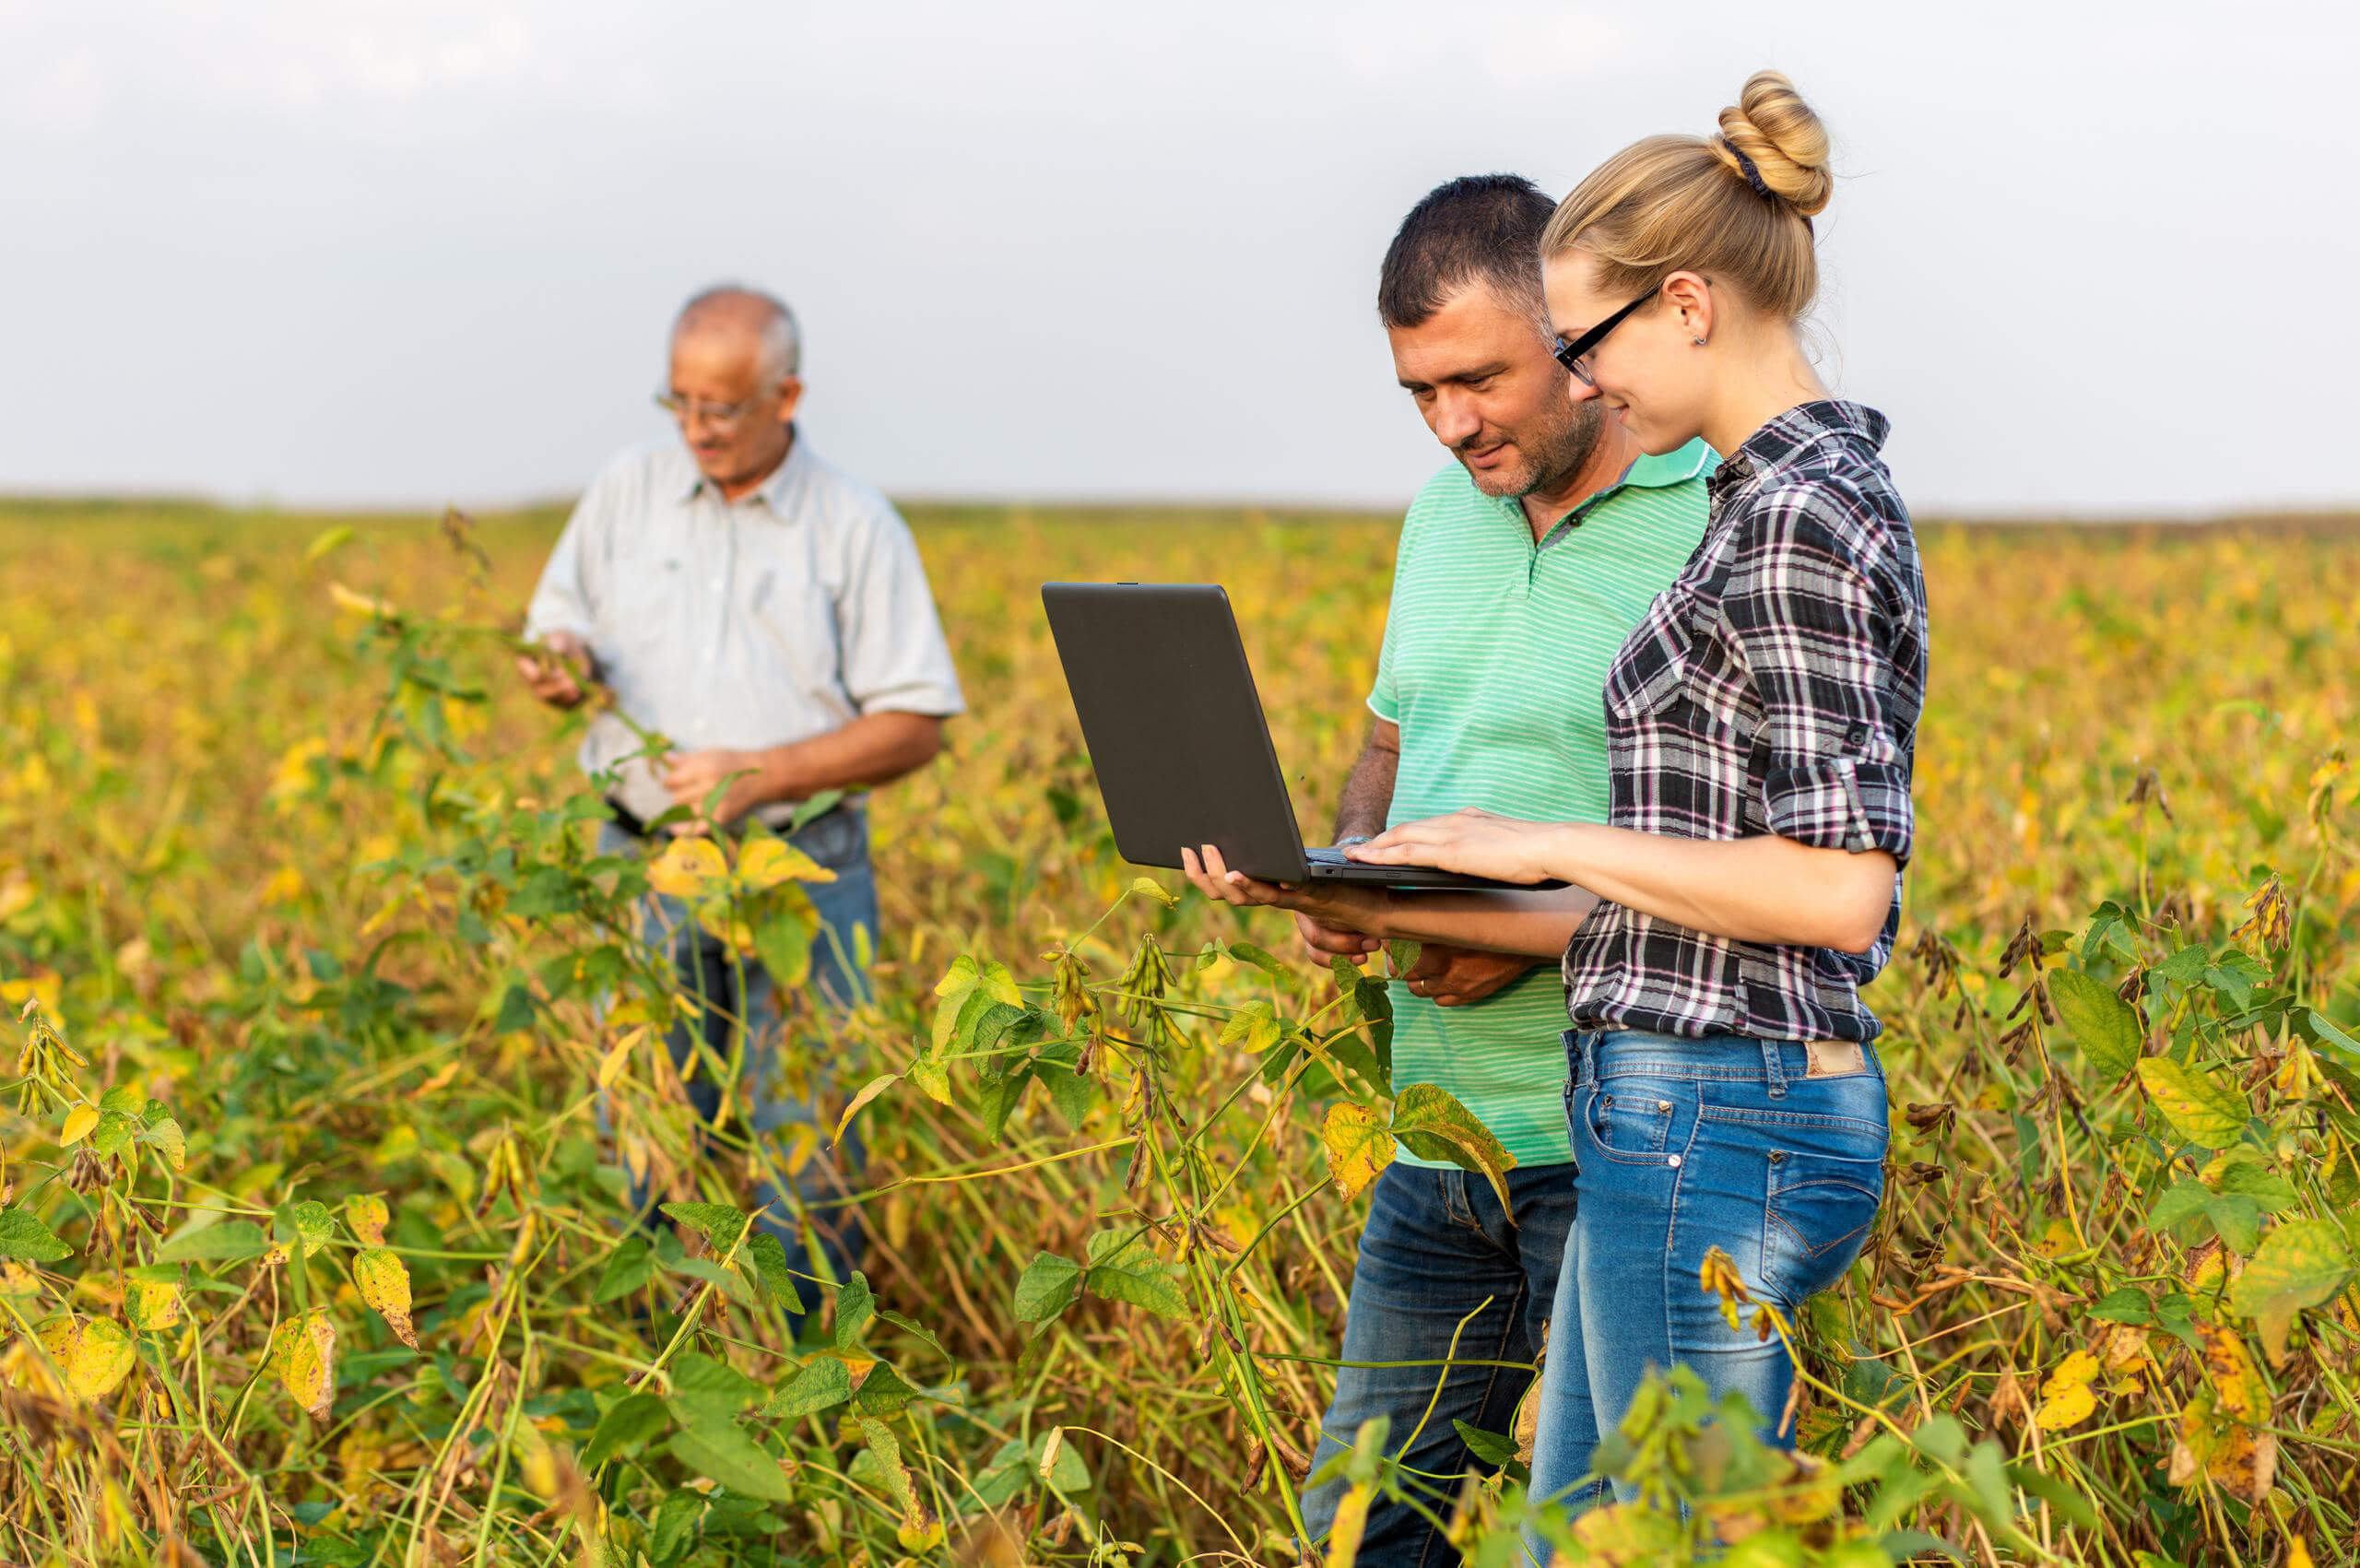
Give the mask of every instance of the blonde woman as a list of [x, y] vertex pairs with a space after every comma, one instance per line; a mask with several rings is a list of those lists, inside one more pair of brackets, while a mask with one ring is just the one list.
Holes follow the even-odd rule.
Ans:
[[1580, 1508], [1605, 1499], [1591, 1461], [1649, 1369], [1687, 1364], [1713, 1388], [1748, 1395], [1773, 1439], [1790, 1442], [1791, 1367], [1780, 1342], [1730, 1328], [1699, 1279], [1708, 1256], [1726, 1253], [1752, 1294], [1788, 1314], [1842, 1277], [1864, 1244], [1881, 1200], [1888, 1115], [1873, 1016], [1857, 994], [1889, 958], [1912, 837], [1911, 762], [1926, 672], [1924, 586], [1908, 516], [1879, 454], [1887, 422], [1874, 410], [1828, 395], [1798, 338], [1817, 287], [1812, 223], [1831, 195], [1825, 131], [1784, 77], [1758, 73], [1711, 136], [1647, 138], [1611, 159], [1561, 204], [1542, 241], [1545, 292], [1575, 399], [1595, 399], [1651, 454], [1700, 438], [1728, 456], [1714, 479], [1704, 542], [1616, 656], [1605, 684], [1611, 795], [1607, 825], [1528, 822], [1472, 812], [1398, 824], [1351, 853], [1371, 863], [1430, 865], [1519, 882], [1564, 879], [1576, 890], [1556, 894], [1387, 898], [1272, 888], [1230, 874], [1210, 850], [1190, 868], [1203, 889], [1233, 902], [1281, 902], [1356, 930], [1528, 951], [1563, 945], [1576, 1203], [1544, 1365], [1533, 1491]]

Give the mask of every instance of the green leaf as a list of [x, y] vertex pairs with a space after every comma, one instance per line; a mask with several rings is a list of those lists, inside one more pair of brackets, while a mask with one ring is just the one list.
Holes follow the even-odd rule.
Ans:
[[849, 1370], [843, 1361], [822, 1354], [800, 1368], [793, 1376], [776, 1388], [763, 1408], [763, 1416], [775, 1419], [798, 1419], [828, 1409], [850, 1398], [854, 1391]]
[[1494, 1468], [1501, 1468], [1516, 1459], [1519, 1452], [1518, 1445], [1514, 1438], [1473, 1426], [1464, 1421], [1454, 1419], [1452, 1424], [1461, 1440], [1477, 1459]]
[[2321, 1218], [2295, 1220], [2274, 1227], [2228, 1289], [2231, 1308], [2254, 1321], [2272, 1365], [2283, 1362], [2291, 1325], [2300, 1310], [2330, 1300], [2352, 1273], [2353, 1262], [2343, 1233], [2335, 1220]]
[[2110, 1291], [2089, 1309], [2087, 1315], [2101, 1320], [2134, 1326], [2144, 1326], [2154, 1322], [2154, 1310], [2144, 1292], [2133, 1287], [2124, 1286]]
[[2060, 969], [2047, 975], [2047, 996], [2064, 1023], [2094, 1063], [2109, 1080], [2130, 1072], [2142, 1053], [2145, 1032], [2137, 1013], [2106, 985], [2083, 972]]
[[193, 1229], [185, 1228], [159, 1246], [156, 1256], [157, 1262], [200, 1261], [242, 1261], [261, 1256], [270, 1245], [258, 1224], [243, 1220], [230, 1220]]
[[2184, 1179], [2177, 1182], [2162, 1195], [2150, 1212], [2147, 1222], [2151, 1229], [2162, 1231], [2205, 1212], [2212, 1206], [2215, 1194], [2201, 1182]]
[[1227, 950], [1233, 959], [1250, 965], [1264, 972], [1275, 979], [1284, 979], [1288, 973], [1286, 967], [1266, 949], [1253, 944], [1240, 942], [1229, 944]]
[[733, 1421], [706, 1421], [673, 1432], [667, 1449], [693, 1474], [708, 1478], [738, 1493], [777, 1503], [793, 1502], [795, 1491], [776, 1459], [744, 1433]]
[[2259, 1242], [2261, 1215], [2260, 1206], [2251, 1197], [2231, 1194], [2213, 1197], [2208, 1208], [2209, 1216], [2216, 1232], [2225, 1245], [2240, 1256], [2251, 1255]]
[[1504, 1177], [1516, 1162], [1484, 1125], [1457, 1099], [1435, 1085], [1422, 1083], [1410, 1085], [1395, 1102], [1392, 1132], [1400, 1144], [1421, 1159], [1446, 1161], [1484, 1175], [1513, 1221], [1512, 1207]]
[[282, 1205], [274, 1215], [275, 1240], [288, 1246], [290, 1255], [308, 1257], [323, 1249], [334, 1239], [336, 1228], [333, 1215], [324, 1203], [305, 1198]]
[[746, 1215], [736, 1208], [726, 1205], [701, 1202], [666, 1202], [659, 1207], [664, 1214], [704, 1237], [715, 1257], [727, 1255], [742, 1236], [748, 1222]]
[[1150, 1257], [1091, 1267], [1084, 1278], [1087, 1288], [1092, 1294], [1139, 1306], [1162, 1316], [1183, 1320], [1190, 1315], [1188, 1305], [1176, 1282], [1186, 1276], [1181, 1267]]
[[684, 1490], [668, 1494], [657, 1507], [650, 1545], [650, 1556], [656, 1568], [668, 1568], [680, 1560], [692, 1539], [706, 1505], [706, 1498], [699, 1492]]
[[673, 1391], [669, 1404], [684, 1423], [728, 1420], [745, 1409], [761, 1391], [758, 1385], [726, 1363], [699, 1352], [688, 1351], [677, 1357], [670, 1370]]
[[792, 1310], [800, 1310], [801, 1296], [782, 1242], [775, 1234], [762, 1231], [748, 1241], [740, 1256], [749, 1262], [756, 1279], [773, 1300]]
[[0, 1257], [40, 1264], [56, 1261], [71, 1256], [74, 1249], [54, 1235], [39, 1217], [23, 1208], [13, 1208], [0, 1214]]
[[782, 992], [794, 992], [808, 984], [811, 969], [816, 916], [808, 896], [798, 888], [794, 890], [801, 896], [780, 899], [754, 928], [755, 949], [763, 966]]
[[536, 1015], [534, 1000], [527, 987], [520, 983], [512, 983], [502, 992], [492, 1027], [495, 1033], [508, 1033], [531, 1030]]
[[2242, 1093], [2221, 1084], [2201, 1068], [2165, 1057], [2147, 1057], [2136, 1063], [2142, 1083], [2174, 1131], [2184, 1140], [2212, 1149], [2228, 1149], [2239, 1139], [2250, 1117], [2250, 1108]]
[[901, 1413], [917, 1394], [918, 1390], [889, 1364], [881, 1362], [872, 1368], [859, 1385], [855, 1398], [861, 1410], [879, 1419], [889, 1420]]
[[2056, 1476], [2029, 1464], [2012, 1464], [2007, 1467], [2007, 1477], [2014, 1486], [2049, 1503], [2060, 1515], [2085, 1529], [2094, 1531], [2098, 1527], [2096, 1509], [2086, 1496]]
[[2151, 976], [2161, 977], [2185, 984], [2193, 983], [2203, 974], [2210, 962], [2210, 949], [2201, 945], [2189, 945], [2181, 949], [2168, 959], [2150, 970]]
[[2268, 982], [2272, 975], [2268, 966], [2240, 949], [2231, 949], [2224, 952], [2215, 963], [2208, 967], [2203, 977], [2205, 984], [2241, 1011], [2250, 1006], [2252, 994], [2256, 987]]
[[2235, 1195], [2252, 1198], [2264, 1212], [2275, 1214], [2296, 1206], [2299, 1200], [2295, 1189], [2285, 1179], [2251, 1161], [2240, 1161], [2227, 1166], [2221, 1173], [2219, 1190], [2225, 1195]]
[[650, 1393], [627, 1393], [602, 1414], [582, 1456], [582, 1465], [589, 1470], [618, 1456], [634, 1455], [667, 1424], [667, 1415], [663, 1401]]
[[646, 1286], [655, 1275], [655, 1267], [649, 1242], [644, 1236], [633, 1235], [621, 1242], [608, 1256], [593, 1296], [594, 1304], [604, 1304], [631, 1294]]
[[840, 1350], [852, 1350], [859, 1345], [874, 1312], [874, 1295], [864, 1273], [856, 1271], [847, 1283], [840, 1288], [837, 1295], [832, 1343]]
[[1028, 1326], [1043, 1325], [1062, 1314], [1080, 1294], [1084, 1271], [1079, 1264], [1046, 1251], [1038, 1253], [1021, 1276], [1015, 1293], [1016, 1318]]
[[2360, 1071], [2360, 1039], [2355, 1039], [2317, 1010], [2310, 1010], [2307, 1017], [2316, 1042], [2342, 1058], [2348, 1070]]

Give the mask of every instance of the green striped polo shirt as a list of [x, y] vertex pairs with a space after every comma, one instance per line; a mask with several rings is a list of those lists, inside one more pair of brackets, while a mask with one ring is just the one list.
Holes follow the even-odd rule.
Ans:
[[[1676, 578], [1704, 535], [1712, 451], [1699, 440], [1664, 456], [1641, 456], [1618, 483], [1575, 508], [1537, 547], [1519, 502], [1484, 495], [1457, 462], [1438, 472], [1410, 508], [1401, 533], [1379, 666], [1368, 706], [1400, 729], [1401, 749], [1388, 825], [1472, 806], [1526, 819], [1605, 821], [1610, 808], [1602, 690], [1610, 664], [1655, 596]], [[1560, 1036], [1567, 1022], [1558, 966], [1545, 962], [1482, 1003], [1445, 1009], [1392, 984], [1394, 1085], [1432, 1082], [1457, 1097], [1524, 1166], [1562, 1162], [1571, 1158], [1562, 1095], [1568, 1068]]]

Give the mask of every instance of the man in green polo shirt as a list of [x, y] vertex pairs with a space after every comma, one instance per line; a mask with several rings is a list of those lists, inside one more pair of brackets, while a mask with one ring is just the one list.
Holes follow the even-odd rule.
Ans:
[[[1569, 396], [1566, 372], [1553, 360], [1539, 265], [1539, 240], [1555, 205], [1525, 179], [1495, 175], [1456, 180], [1434, 191], [1407, 218], [1384, 260], [1378, 303], [1400, 383], [1453, 458], [1422, 489], [1402, 526], [1366, 745], [1345, 789], [1335, 842], [1469, 806], [1529, 819], [1605, 821], [1609, 798], [1602, 690], [1607, 666], [1656, 595], [1674, 580], [1703, 535], [1713, 454], [1699, 442], [1664, 457], [1644, 455], [1622, 426]], [[1371, 1418], [1386, 1415], [1408, 1471], [1432, 1480], [1434, 1514], [1446, 1518], [1457, 1479], [1477, 1463], [1453, 1423], [1508, 1432], [1541, 1349], [1575, 1200], [1564, 1104], [1564, 994], [1553, 965], [1430, 945], [1408, 976], [1392, 984], [1394, 1082], [1438, 1084], [1466, 1104], [1512, 1153], [1513, 1226], [1482, 1177], [1399, 1153], [1375, 1185], [1348, 1305], [1343, 1361], [1318, 1447], [1324, 1460]], [[1380, 1502], [1368, 1515], [1361, 1564], [1439, 1564], [1453, 1559], [1439, 1529], [1418, 1509]], [[1305, 940], [1321, 954], [1373, 952], [1369, 938], [1298, 915]], [[1328, 1482], [1306, 1496], [1305, 1517], [1319, 1537], [1332, 1519], [1342, 1483]]]

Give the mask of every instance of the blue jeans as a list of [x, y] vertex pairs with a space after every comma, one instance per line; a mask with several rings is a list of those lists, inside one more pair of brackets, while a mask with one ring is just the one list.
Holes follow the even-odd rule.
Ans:
[[1742, 1390], [1762, 1416], [1765, 1439], [1791, 1446], [1784, 1418], [1793, 1367], [1779, 1338], [1760, 1342], [1748, 1315], [1733, 1332], [1699, 1277], [1708, 1248], [1726, 1250], [1753, 1299], [1772, 1303], [1791, 1320], [1807, 1297], [1839, 1281], [1863, 1246], [1881, 1202], [1888, 1131], [1886, 1088], [1873, 1046], [1816, 1055], [1800, 1043], [1769, 1043], [1728, 1034], [1694, 1040], [1633, 1031], [1567, 1032], [1572, 1074], [1566, 1092], [1575, 1159], [1577, 1210], [1552, 1316], [1532, 1492], [1577, 1511], [1607, 1501], [1603, 1483], [1589, 1474], [1599, 1435], [1620, 1424], [1646, 1370], [1685, 1363], [1714, 1391]]
[[[641, 937], [654, 947], [670, 949], [680, 991], [701, 1002], [702, 1018], [676, 1024], [666, 1038], [673, 1063], [687, 1077], [686, 1098], [706, 1127], [719, 1117], [724, 1072], [715, 1067], [743, 1044], [732, 1127], [767, 1146], [761, 1165], [766, 1172], [740, 1206], [761, 1210], [759, 1226], [780, 1238], [792, 1269], [813, 1272], [808, 1244], [815, 1244], [832, 1277], [844, 1279], [860, 1264], [866, 1245], [856, 1208], [836, 1200], [848, 1197], [864, 1160], [856, 1130], [831, 1148], [828, 1103], [841, 1102], [836, 1023], [844, 1012], [871, 996], [868, 980], [856, 956], [878, 933], [877, 894], [864, 812], [853, 808], [832, 811], [792, 836], [791, 842], [837, 876], [833, 882], [803, 884], [820, 915], [808, 982], [797, 995], [784, 998], [759, 961], [734, 961], [726, 945], [702, 928], [687, 905], [666, 895], [650, 894], [641, 917]], [[820, 1145], [790, 1178], [785, 1173], [793, 1146], [774, 1134], [797, 1125], [816, 1127]], [[602, 854], [639, 854], [643, 842], [608, 823], [598, 838]], [[633, 1182], [631, 1202], [643, 1223], [648, 1223], [658, 1196], [644, 1182]], [[807, 1280], [798, 1284], [804, 1314], [817, 1308], [820, 1293]]]
[[[1513, 1169], [1506, 1178], [1516, 1223], [1510, 1225], [1488, 1183], [1480, 1174], [1394, 1163], [1375, 1182], [1348, 1299], [1342, 1361], [1364, 1364], [1339, 1367], [1334, 1397], [1323, 1420], [1313, 1468], [1348, 1446], [1362, 1422], [1381, 1414], [1391, 1419], [1386, 1450], [1398, 1454], [1432, 1512], [1446, 1520], [1462, 1476], [1480, 1466], [1452, 1427], [1454, 1419], [1493, 1432], [1509, 1433], [1546, 1336], [1546, 1321], [1574, 1209], [1574, 1168], [1564, 1163]], [[1365, 1568], [1450, 1564], [1458, 1555], [1417, 1509], [1380, 1497], [1370, 1509], [1358, 1561]], [[1309, 1491], [1302, 1503], [1314, 1542], [1325, 1538], [1347, 1484], [1339, 1479]]]

